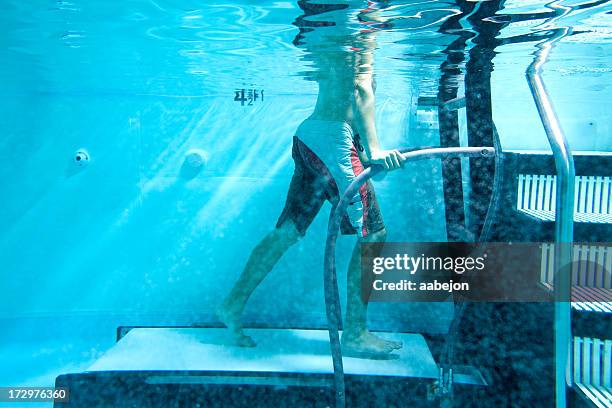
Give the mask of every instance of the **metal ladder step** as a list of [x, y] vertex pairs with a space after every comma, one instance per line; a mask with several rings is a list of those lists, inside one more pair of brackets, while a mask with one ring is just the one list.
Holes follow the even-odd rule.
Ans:
[[[612, 247], [592, 244], [573, 244], [572, 280], [572, 308], [578, 311], [608, 313], [612, 313]], [[542, 244], [542, 251], [540, 279], [542, 284], [552, 290], [554, 274], [554, 244]]]
[[604, 408], [612, 408], [612, 340], [603, 340], [592, 338], [574, 337], [573, 345], [574, 351], [574, 360], [573, 379], [577, 392], [585, 399], [591, 402], [594, 406]]
[[[575, 176], [575, 193], [574, 222], [584, 223], [612, 224], [612, 177], [602, 176]], [[518, 174], [518, 181], [516, 210], [541, 221], [554, 222], [555, 216], [556, 175], [534, 175]]]

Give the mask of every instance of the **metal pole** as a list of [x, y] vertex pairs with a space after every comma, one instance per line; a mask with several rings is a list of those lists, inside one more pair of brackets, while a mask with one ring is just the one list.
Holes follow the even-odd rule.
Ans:
[[[366, 169], [353, 180], [333, 209], [329, 219], [324, 261], [324, 293], [329, 336], [334, 375], [334, 389], [336, 408], [344, 408], [346, 404], [344, 374], [339, 329], [342, 318], [335, 265], [335, 248], [341, 220], [350, 200], [364, 183], [373, 176], [383, 171], [382, 166], [373, 166]], [[495, 155], [495, 150], [491, 147], [454, 147], [450, 148], [429, 148], [406, 152], [402, 154], [406, 161], [414, 161], [432, 158], [467, 157], [489, 157]]]
[[556, 171], [555, 234], [555, 251], [554, 264], [555, 272], [553, 281], [555, 294], [554, 316], [555, 346], [555, 407], [560, 408], [566, 407], [566, 384], [572, 386], [571, 369], [572, 360], [570, 357], [571, 345], [571, 273], [573, 230], [575, 171], [573, 158], [569, 144], [563, 133], [541, 76], [542, 66], [546, 61], [553, 44], [570, 33], [570, 28], [560, 28], [552, 38], [539, 45], [536, 57], [528, 69], [526, 74], [530, 89], [536, 105], [550, 145], [552, 150]]

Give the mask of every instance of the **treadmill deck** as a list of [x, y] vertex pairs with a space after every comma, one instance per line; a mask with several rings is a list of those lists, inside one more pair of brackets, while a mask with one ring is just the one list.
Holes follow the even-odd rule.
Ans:
[[[252, 349], [228, 345], [229, 340], [227, 330], [216, 328], [134, 328], [90, 367], [87, 371], [170, 371], [261, 372], [283, 374], [295, 373], [318, 374], [333, 374], [328, 333], [324, 330], [264, 329], [245, 329], [245, 333], [252, 336], [258, 345]], [[435, 379], [438, 375], [438, 368], [424, 338], [419, 334], [383, 333], [380, 337], [403, 342], [403, 348], [395, 352], [391, 360], [375, 360], [343, 356], [345, 374], [352, 375], [414, 377]]]

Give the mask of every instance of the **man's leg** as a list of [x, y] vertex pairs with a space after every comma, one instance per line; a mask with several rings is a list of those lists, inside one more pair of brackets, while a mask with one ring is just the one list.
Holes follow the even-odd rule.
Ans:
[[[402, 347], [402, 343], [385, 340], [369, 332], [367, 328], [367, 302], [364, 302], [361, 297], [361, 252], [360, 243], [373, 242], [384, 242], [386, 239], [386, 230], [383, 229], [359, 240], [354, 248], [347, 274], [347, 300], [346, 323], [343, 331], [342, 340], [343, 345], [353, 351], [371, 353], [389, 353]], [[372, 250], [367, 248], [363, 250]]]
[[217, 310], [217, 316], [228, 328], [239, 345], [249, 347], [255, 346], [255, 342], [243, 332], [241, 320], [241, 316], [249, 298], [256, 288], [263, 280], [286, 251], [299, 240], [300, 235], [292, 221], [287, 221], [266, 235], [253, 250], [241, 275], [228, 295]]

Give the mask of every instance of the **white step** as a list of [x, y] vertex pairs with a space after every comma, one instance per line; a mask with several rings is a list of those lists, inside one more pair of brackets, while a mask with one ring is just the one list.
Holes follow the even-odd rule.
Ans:
[[[596, 176], [575, 176], [575, 192], [574, 221], [578, 223], [589, 223], [612, 224], [612, 177]], [[518, 211], [542, 221], [551, 222], [555, 220], [556, 175], [532, 175], [518, 174], [517, 200], [516, 207]]]
[[[612, 313], [612, 247], [592, 244], [574, 244], [573, 247], [571, 272], [572, 276], [572, 306], [575, 310], [608, 313]], [[542, 244], [542, 250], [540, 280], [542, 284], [551, 289], [553, 288], [554, 268], [554, 256], [555, 248], [554, 244]]]
[[576, 388], [582, 395], [593, 403], [596, 407], [607, 408], [612, 408], [612, 340], [602, 340], [594, 338], [588, 338], [574, 337], [573, 348], [574, 346], [574, 364], [573, 379]]

